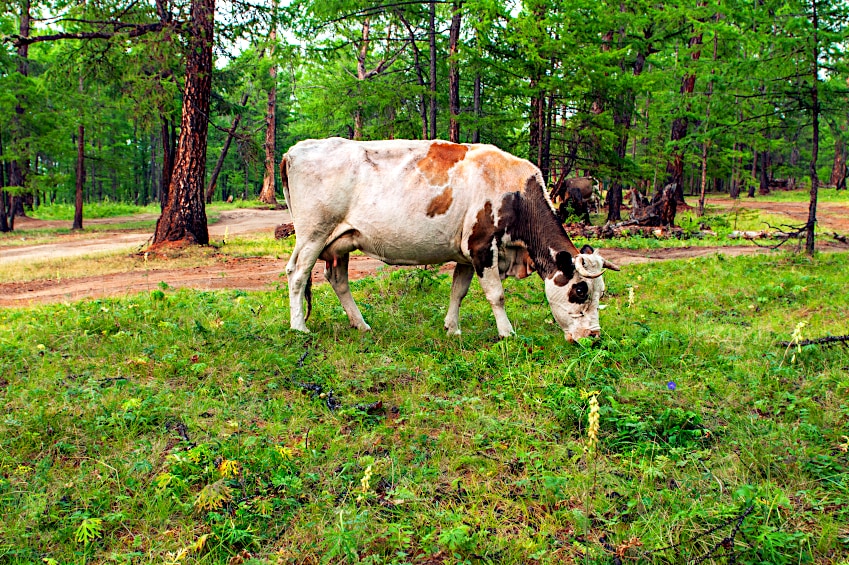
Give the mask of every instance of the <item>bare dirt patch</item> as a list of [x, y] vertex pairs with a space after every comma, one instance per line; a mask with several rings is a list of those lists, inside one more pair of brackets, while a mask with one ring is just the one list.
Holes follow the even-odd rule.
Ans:
[[[26, 246], [0, 247], [0, 263], [53, 259], [122, 251], [130, 252], [138, 249], [149, 241], [153, 235], [149, 231], [135, 230], [123, 231], [59, 235], [54, 243]], [[292, 221], [288, 210], [235, 209], [221, 212], [217, 221], [209, 226], [210, 240], [221, 239], [226, 235], [235, 235], [268, 230], [271, 234], [277, 225]], [[46, 221], [29, 218], [17, 218], [15, 230], [24, 236], [28, 230], [62, 227], [67, 227], [70, 222], [56, 220]], [[134, 222], [155, 219], [159, 216], [143, 214], [127, 218], [111, 218], [87, 220], [86, 225], [95, 224], [119, 224], [123, 222]]]
[[[0, 307], [24, 306], [77, 300], [87, 298], [122, 297], [159, 288], [161, 282], [172, 288], [191, 288], [201, 290], [237, 289], [249, 291], [275, 291], [285, 280], [286, 259], [254, 258], [228, 258], [217, 265], [190, 268], [127, 272], [63, 280], [43, 280], [28, 282], [0, 284]], [[684, 258], [708, 256], [719, 253], [729, 256], [749, 255], [770, 252], [766, 248], [737, 246], [727, 248], [713, 247], [670, 248], [649, 250], [603, 249], [605, 257], [617, 264], [625, 265]], [[380, 269], [393, 270], [411, 268], [388, 266], [376, 259], [357, 255], [350, 258], [349, 274], [352, 281], [375, 274]], [[312, 277], [314, 282], [323, 283], [324, 262], [319, 261], [313, 269]], [[453, 272], [454, 263], [441, 266], [440, 272]]]
[[[247, 291], [276, 290], [285, 280], [285, 259], [259, 258], [236, 258], [222, 255], [219, 263], [200, 267], [148, 270], [142, 267], [129, 272], [58, 280], [51, 279], [13, 283], [0, 283], [0, 306], [11, 307], [70, 301], [87, 298], [120, 297], [157, 289], [162, 282], [173, 288], [190, 288], [202, 290], [238, 289]], [[150, 233], [115, 232], [88, 239], [74, 239], [70, 236], [60, 236], [56, 243], [33, 246], [0, 248], [0, 262], [76, 256], [100, 252], [133, 251], [150, 239]], [[755, 246], [735, 246], [731, 247], [692, 247], [639, 250], [611, 248], [602, 250], [606, 258], [621, 265], [708, 256], [720, 253], [727, 256], [748, 255], [771, 252], [767, 248]], [[267, 231], [271, 234], [277, 225], [291, 221], [288, 211], [239, 209], [221, 212], [218, 222], [209, 227], [211, 239], [222, 239], [226, 233], [231, 235]], [[735, 205], [785, 215], [802, 223], [807, 217], [807, 203], [781, 203], [746, 200]], [[849, 204], [821, 203], [823, 230], [849, 232]], [[409, 267], [390, 267], [375, 259], [356, 255], [351, 257], [349, 268], [350, 278], [354, 280], [375, 274], [380, 269], [401, 269]], [[323, 283], [324, 263], [319, 261], [311, 274], [316, 283]], [[716, 198], [708, 203], [730, 210], [735, 204], [733, 200]], [[845, 246], [822, 243], [817, 247], [823, 250], [846, 250]], [[440, 272], [452, 272], [454, 263], [441, 266]], [[55, 222], [41, 222], [39, 227], [46, 227]], [[116, 223], [115, 217], [101, 221]]]
[[[742, 197], [736, 200], [727, 197], [723, 198], [706, 198], [706, 203], [717, 207], [724, 212], [731, 212], [734, 208], [745, 209], [753, 209], [762, 211], [772, 215], [789, 217], [791, 224], [803, 224], [807, 222], [809, 204], [805, 202], [774, 202]], [[817, 218], [819, 229], [825, 232], [835, 232], [843, 234], [849, 233], [849, 203], [819, 202], [817, 206]]]

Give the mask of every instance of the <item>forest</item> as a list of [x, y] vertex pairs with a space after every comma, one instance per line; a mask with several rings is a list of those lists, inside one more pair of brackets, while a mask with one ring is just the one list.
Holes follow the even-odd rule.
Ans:
[[[273, 205], [281, 197], [274, 167], [289, 146], [302, 139], [341, 136], [355, 139], [438, 138], [456, 142], [489, 143], [537, 163], [551, 188], [578, 174], [599, 178], [606, 193], [608, 221], [619, 221], [623, 190], [635, 188], [648, 197], [664, 186], [674, 185], [679, 203], [687, 196], [715, 192], [750, 198], [779, 188], [810, 188], [814, 203], [819, 186], [845, 189], [849, 80], [845, 56], [849, 14], [842, 3], [827, 0], [687, 1], [677, 3], [477, 0], [432, 1], [297, 0], [284, 3], [200, 0], [103, 0], [75, 2], [4, 0], [0, 17], [0, 187], [0, 230], [14, 229], [14, 217], [49, 203], [76, 203], [75, 227], [82, 228], [84, 203], [109, 200], [139, 204], [161, 203], [163, 214], [154, 242], [184, 240], [206, 243], [205, 201], [256, 198]], [[816, 216], [813, 206], [808, 226], [812, 232]]]

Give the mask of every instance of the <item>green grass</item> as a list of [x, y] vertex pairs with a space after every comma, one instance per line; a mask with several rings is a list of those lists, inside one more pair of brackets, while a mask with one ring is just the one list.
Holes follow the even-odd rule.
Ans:
[[[94, 202], [83, 205], [84, 219], [95, 219], [130, 216], [138, 214], [159, 214], [160, 208], [159, 203], [152, 203], [146, 206], [137, 206], [132, 203], [108, 202]], [[75, 209], [73, 204], [54, 204], [37, 208], [30, 213], [32, 217], [43, 220], [64, 220], [73, 221]]]
[[[767, 195], [756, 195], [755, 199], [759, 200], [779, 202], [809, 202], [810, 198], [810, 187], [803, 189], [791, 191], [776, 190]], [[849, 204], [849, 191], [845, 190], [838, 191], [833, 188], [824, 188], [820, 186], [817, 197], [818, 202], [833, 202]], [[747, 200], [743, 194], [739, 200], [743, 201]]]
[[[747, 509], [733, 543], [738, 563], [845, 563], [849, 552], [849, 462], [843, 447], [849, 434], [849, 352], [846, 347], [780, 348], [802, 320], [804, 337], [847, 333], [846, 254], [825, 254], [813, 260], [781, 254], [730, 259], [715, 257], [636, 266], [606, 276], [608, 308], [602, 312], [603, 338], [596, 347], [567, 345], [551, 318], [538, 277], [507, 283], [507, 308], [519, 335], [499, 343], [489, 306], [475, 282], [461, 312], [462, 338], [447, 338], [441, 329], [450, 287], [448, 278], [428, 270], [396, 271], [352, 283], [353, 292], [374, 331], [364, 335], [352, 330], [329, 285], [316, 285], [310, 336], [288, 330], [286, 292], [176, 292], [166, 287], [130, 298], [0, 311], [0, 563], [236, 563], [517, 563], [612, 562], [611, 549], [642, 542], [624, 553], [627, 561], [674, 543], [677, 547], [643, 556], [640, 563], [685, 563], [720, 545]], [[585, 454], [587, 391], [598, 391], [601, 431], [598, 451]]]

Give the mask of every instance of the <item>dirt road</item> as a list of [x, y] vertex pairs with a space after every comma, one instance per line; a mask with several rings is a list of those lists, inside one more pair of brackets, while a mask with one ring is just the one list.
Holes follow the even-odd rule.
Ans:
[[[10, 307], [114, 296], [125, 296], [156, 289], [161, 281], [172, 288], [266, 290], [274, 290], [285, 281], [285, 259], [225, 257], [217, 264], [192, 268], [149, 270], [142, 268], [129, 272], [59, 280], [48, 279], [21, 283], [0, 283], [0, 306]], [[33, 246], [0, 248], [0, 263], [86, 255], [101, 252], [132, 252], [147, 242], [152, 235], [148, 232], [133, 233], [115, 232], [88, 239], [60, 235], [55, 243]], [[768, 253], [767, 249], [755, 246], [736, 247], [695, 247], [646, 250], [604, 249], [605, 257], [617, 264], [624, 265], [713, 255], [717, 253], [732, 256]], [[272, 231], [277, 225], [291, 221], [287, 211], [252, 210], [241, 209], [222, 212], [218, 221], [209, 228], [211, 239], [222, 239], [225, 233], [232, 235], [262, 231]], [[825, 202], [822, 206], [823, 228], [849, 233], [849, 206]], [[783, 214], [802, 221], [807, 217], [807, 204], [749, 201], [737, 205]], [[349, 269], [352, 281], [373, 274], [380, 269], [400, 269], [364, 256], [352, 256]], [[323, 282], [323, 263], [319, 262], [312, 273], [314, 281]], [[735, 202], [727, 199], [710, 199], [711, 204], [728, 208]], [[32, 227], [50, 227], [53, 223], [28, 220]], [[93, 220], [88, 223], [119, 223], [115, 218], [105, 220]], [[822, 244], [821, 249], [846, 249], [841, 246]], [[453, 264], [447, 264], [440, 269], [447, 273], [453, 269]]]
[[[161, 281], [173, 288], [192, 288], [202, 290], [231, 289], [273, 291], [285, 282], [285, 259], [255, 258], [229, 258], [216, 265], [182, 269], [128, 272], [61, 280], [44, 280], [28, 282], [0, 284], [0, 306], [9, 307], [79, 300], [85, 298], [124, 296], [156, 289]], [[770, 252], [763, 247], [696, 247], [647, 250], [607, 249], [603, 251], [606, 258], [622, 266], [632, 264], [712, 255], [718, 253], [728, 256], [747, 255]], [[350, 279], [355, 280], [374, 274], [380, 269], [394, 270], [410, 267], [391, 267], [377, 260], [363, 256], [351, 256], [349, 268]], [[313, 271], [313, 280], [318, 283], [323, 282], [324, 263], [319, 261]], [[452, 272], [454, 264], [450, 262], [440, 269], [444, 272]]]
[[[97, 237], [81, 237], [77, 234], [59, 235], [55, 243], [28, 246], [0, 247], [0, 263], [4, 263], [73, 257], [119, 252], [131, 252], [146, 244], [152, 237], [152, 233], [145, 231], [133, 232], [118, 231], [99, 233]], [[225, 234], [234, 235], [267, 230], [271, 234], [277, 225], [292, 221], [288, 210], [235, 209], [221, 212], [217, 221], [209, 226], [210, 239], [222, 239]], [[18, 218], [16, 222], [16, 230], [23, 234], [32, 229], [44, 228], [67, 227], [69, 222], [65, 221], [44, 221], [27, 218]], [[85, 225], [110, 224], [118, 224], [124, 221], [134, 221], [155, 220], [158, 216], [148, 214], [135, 216], [131, 218], [115, 218], [88, 220]]]

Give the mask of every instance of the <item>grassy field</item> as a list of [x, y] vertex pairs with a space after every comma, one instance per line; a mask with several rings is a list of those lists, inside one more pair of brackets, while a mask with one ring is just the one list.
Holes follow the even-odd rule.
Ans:
[[507, 308], [519, 335], [498, 342], [492, 314], [476, 282], [461, 311], [462, 338], [447, 338], [441, 329], [450, 287], [448, 277], [429, 270], [395, 271], [353, 283], [353, 292], [374, 331], [364, 335], [348, 328], [346, 316], [328, 285], [316, 285], [311, 335], [289, 332], [286, 291], [265, 293], [173, 291], [166, 287], [132, 298], [0, 311], [0, 563], [612, 563], [618, 551], [625, 563], [727, 563], [732, 552], [737, 563], [847, 563], [849, 559], [849, 349], [843, 346], [782, 347], [779, 341], [847, 333], [846, 254], [823, 254], [812, 260], [790, 255], [698, 259], [626, 267], [605, 277], [608, 287], [600, 343], [568, 345], [551, 318], [538, 277], [507, 282]]

